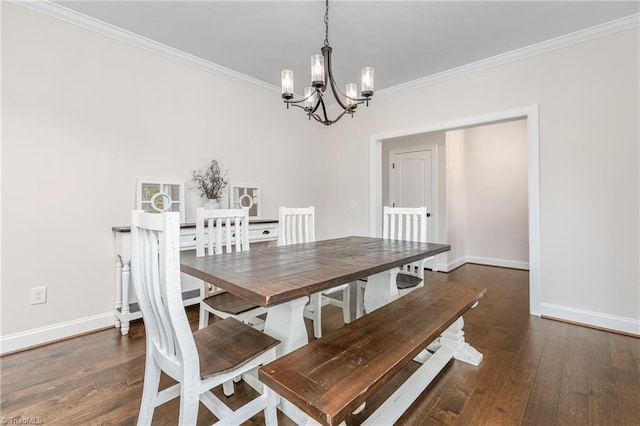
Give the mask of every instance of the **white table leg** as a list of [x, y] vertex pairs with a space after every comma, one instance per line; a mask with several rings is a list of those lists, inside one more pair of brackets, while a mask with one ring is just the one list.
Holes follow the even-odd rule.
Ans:
[[[279, 357], [292, 351], [308, 343], [308, 337], [304, 321], [304, 308], [309, 299], [307, 296], [295, 300], [268, 308], [267, 313], [264, 330], [265, 333], [281, 341], [281, 343], [276, 349], [276, 356]], [[279, 405], [279, 409], [298, 424], [305, 424], [307, 415], [282, 397]]]
[[276, 352], [278, 357], [290, 352], [308, 343], [308, 337], [304, 321], [303, 310], [308, 301], [307, 296], [295, 300], [268, 308], [267, 315], [265, 323], [264, 332], [282, 342], [277, 348]]
[[399, 295], [396, 283], [396, 279], [399, 269], [394, 267], [393, 269], [376, 274], [368, 277], [364, 292], [364, 303], [366, 312], [369, 313], [382, 306], [387, 304], [392, 301], [397, 299]]

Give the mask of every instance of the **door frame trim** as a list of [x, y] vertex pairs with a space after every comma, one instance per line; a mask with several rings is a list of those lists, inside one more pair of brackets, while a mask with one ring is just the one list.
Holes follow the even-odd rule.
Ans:
[[400, 129], [382, 133], [370, 135], [369, 140], [369, 193], [370, 213], [369, 232], [370, 236], [380, 236], [381, 232], [379, 224], [382, 208], [382, 142], [387, 139], [395, 138], [439, 131], [452, 130], [471, 126], [475, 126], [508, 120], [522, 118], [527, 119], [528, 177], [529, 250], [529, 272], [530, 314], [540, 316], [541, 312], [540, 287], [541, 266], [540, 261], [540, 207], [539, 132], [539, 104], [474, 116], [457, 118], [449, 121], [430, 123], [411, 128]]

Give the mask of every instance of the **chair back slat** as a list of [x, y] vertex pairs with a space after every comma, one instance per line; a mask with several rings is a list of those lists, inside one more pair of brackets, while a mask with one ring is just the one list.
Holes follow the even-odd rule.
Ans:
[[427, 242], [427, 207], [411, 208], [402, 208], [385, 206], [383, 210], [383, 238], [410, 241], [423, 242]]
[[199, 371], [196, 357], [195, 363], [188, 355], [196, 353], [195, 344], [182, 301], [180, 278], [180, 214], [176, 212], [158, 214], [139, 211], [133, 211], [131, 233], [132, 241], [132, 280], [147, 331], [146, 335], [148, 348], [153, 348], [155, 355], [164, 359], [159, 361], [168, 367], [169, 373], [178, 376], [182, 375], [187, 367], [192, 371]]
[[[247, 208], [231, 209], [206, 209], [199, 207], [196, 213], [196, 255], [199, 257], [207, 255], [213, 255], [225, 253], [230, 253], [234, 251], [247, 251], [250, 249], [249, 240], [249, 213]], [[208, 231], [205, 238], [205, 228]]]
[[[413, 215], [412, 220], [413, 218], [413, 223], [412, 225], [413, 229], [412, 240], [415, 241], [421, 241], [417, 238], [419, 238], [418, 231], [418, 215]], [[406, 237], [409, 238], [409, 236]]]
[[[419, 242], [427, 242], [427, 207], [411, 208], [402, 208], [385, 206], [383, 210], [383, 238]], [[400, 267], [401, 271], [407, 274], [413, 275], [423, 279], [423, 261], [419, 261], [407, 264]]]
[[278, 245], [285, 245], [315, 241], [315, 207], [299, 208], [289, 208], [280, 206], [279, 211]]

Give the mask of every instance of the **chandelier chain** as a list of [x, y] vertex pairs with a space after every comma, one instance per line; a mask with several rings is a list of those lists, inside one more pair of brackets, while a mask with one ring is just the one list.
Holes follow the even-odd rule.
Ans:
[[329, 28], [328, 24], [329, 22], [329, 2], [330, 1], [326, 0], [326, 10], [324, 18], [325, 28], [326, 30], [325, 35], [324, 46], [327, 47], [329, 46], [328, 36]]

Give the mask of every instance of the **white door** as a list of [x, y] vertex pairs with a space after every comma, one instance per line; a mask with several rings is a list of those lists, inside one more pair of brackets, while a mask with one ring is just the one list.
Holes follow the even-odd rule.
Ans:
[[[435, 230], [435, 224], [436, 170], [435, 160], [437, 156], [435, 147], [416, 151], [390, 151], [389, 155], [390, 165], [389, 175], [390, 179], [389, 186], [390, 193], [389, 198], [390, 205], [396, 207], [419, 207], [426, 206], [428, 211], [427, 228], [428, 241], [436, 241]], [[427, 267], [433, 269], [432, 259], [426, 263]]]

